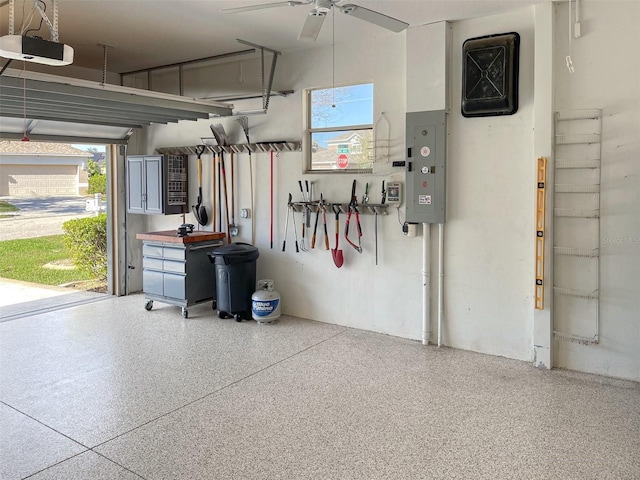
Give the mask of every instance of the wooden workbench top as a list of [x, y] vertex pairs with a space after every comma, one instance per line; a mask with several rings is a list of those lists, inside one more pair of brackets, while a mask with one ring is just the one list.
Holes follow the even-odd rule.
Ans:
[[177, 235], [177, 230], [169, 230], [167, 231], [162, 231], [142, 233], [136, 234], [136, 238], [140, 240], [157, 241], [171, 243], [186, 244], [207, 241], [224, 239], [226, 234], [218, 232], [194, 231], [183, 238]]

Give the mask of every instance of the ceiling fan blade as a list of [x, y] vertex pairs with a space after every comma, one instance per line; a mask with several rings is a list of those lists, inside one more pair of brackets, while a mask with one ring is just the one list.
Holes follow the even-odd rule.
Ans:
[[298, 36], [298, 40], [302, 40], [315, 41], [317, 37], [325, 19], [325, 15], [316, 13], [314, 9], [307, 16], [304, 24]]
[[400, 20], [394, 18], [372, 10], [359, 6], [351, 4], [347, 4], [338, 7], [344, 14], [352, 16], [374, 24], [397, 33], [402, 31], [408, 28], [409, 24]]
[[275, 2], [269, 3], [252, 5], [248, 6], [231, 8], [223, 9], [220, 11], [223, 13], [238, 13], [257, 10], [285, 6], [296, 6], [311, 3], [307, 1], [300, 1], [290, 0], [288, 1]]

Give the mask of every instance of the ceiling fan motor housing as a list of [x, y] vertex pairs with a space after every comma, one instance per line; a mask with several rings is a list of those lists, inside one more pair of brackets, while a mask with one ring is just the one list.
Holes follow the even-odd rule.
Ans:
[[316, 8], [312, 12], [311, 14], [317, 16], [324, 16], [330, 11], [333, 6], [334, 2], [331, 0], [316, 0], [315, 4]]

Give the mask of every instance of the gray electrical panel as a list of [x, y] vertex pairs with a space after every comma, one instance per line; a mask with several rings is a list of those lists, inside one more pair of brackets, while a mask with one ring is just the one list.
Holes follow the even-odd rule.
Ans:
[[446, 189], [446, 115], [444, 110], [424, 112], [411, 112], [406, 114], [407, 173], [406, 178], [406, 221], [413, 223], [445, 223]]

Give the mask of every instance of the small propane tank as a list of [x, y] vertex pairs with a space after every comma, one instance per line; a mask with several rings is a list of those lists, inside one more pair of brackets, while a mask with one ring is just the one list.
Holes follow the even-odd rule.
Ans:
[[255, 321], [259, 323], [270, 323], [279, 318], [281, 314], [280, 301], [280, 294], [274, 290], [274, 281], [270, 279], [258, 280], [258, 290], [252, 296], [252, 316]]

